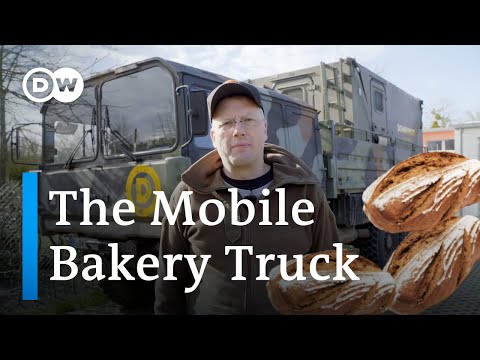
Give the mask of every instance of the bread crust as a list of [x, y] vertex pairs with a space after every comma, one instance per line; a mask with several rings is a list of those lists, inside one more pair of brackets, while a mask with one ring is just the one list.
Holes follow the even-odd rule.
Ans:
[[364, 212], [372, 223], [378, 228], [390, 233], [420, 231], [432, 228], [446, 219], [455, 215], [461, 208], [480, 201], [480, 161], [467, 158], [458, 154], [447, 152], [431, 152], [414, 156], [396, 165], [370, 185], [363, 194]]
[[[327, 251], [320, 253], [329, 256], [329, 264], [320, 259], [316, 265], [316, 270], [321, 275], [331, 275], [328, 280], [322, 281], [314, 279], [310, 273], [310, 260], [319, 253], [308, 254], [303, 257], [303, 272], [307, 279], [287, 281], [282, 278], [280, 272], [280, 265], [273, 269], [269, 275], [270, 279], [267, 283], [267, 291], [272, 304], [281, 314], [296, 315], [311, 315], [376, 314], [384, 312], [393, 300], [395, 284], [390, 274], [381, 270], [376, 264], [361, 256], [352, 261], [349, 266], [361, 280], [351, 280], [347, 275], [345, 280], [332, 280], [336, 275], [336, 251]], [[296, 259], [287, 262], [287, 272], [290, 276], [296, 272]], [[343, 262], [347, 261], [345, 252]]]
[[390, 309], [397, 314], [417, 314], [449, 297], [458, 287], [468, 275], [476, 261], [480, 258], [480, 245], [479, 241], [480, 227], [480, 220], [472, 216], [465, 216], [461, 218], [454, 217], [447, 220], [435, 228], [419, 232], [413, 232], [408, 235], [394, 252], [383, 270], [392, 275], [396, 285], [396, 293]]
[[[363, 194], [364, 211], [375, 227], [391, 233], [406, 232], [410, 233], [398, 246], [383, 269], [364, 257], [358, 257], [349, 266], [361, 280], [333, 280], [336, 274], [336, 251], [327, 251], [322, 254], [330, 256], [330, 262], [318, 261], [315, 267], [319, 275], [330, 275], [329, 280], [321, 281], [313, 278], [309, 273], [310, 260], [319, 253], [309, 254], [303, 257], [303, 271], [307, 279], [288, 281], [282, 279], [278, 266], [271, 271], [267, 289], [272, 305], [283, 314], [335, 315], [340, 314], [377, 314], [389, 310], [399, 314], [418, 314], [448, 298], [462, 283], [480, 257], [480, 219], [473, 216], [455, 217], [456, 213], [464, 207], [480, 201], [480, 162], [451, 152], [434, 152], [416, 155], [396, 165], [370, 185]], [[296, 259], [287, 262], [287, 274], [296, 273]]]

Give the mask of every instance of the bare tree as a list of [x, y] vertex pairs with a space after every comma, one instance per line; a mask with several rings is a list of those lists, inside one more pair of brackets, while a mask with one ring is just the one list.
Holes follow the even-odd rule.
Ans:
[[[54, 48], [48, 46], [26, 45], [0, 45], [0, 185], [6, 181], [7, 173], [7, 165], [9, 160], [7, 143], [8, 139], [7, 130], [7, 126], [22, 122], [32, 122], [32, 119], [25, 115], [39, 110], [39, 104], [31, 102], [24, 94], [22, 88], [22, 84], [23, 78], [28, 71], [36, 67], [57, 68], [60, 63], [64, 62], [67, 55], [68, 49]], [[101, 59], [94, 59], [83, 69], [79, 69], [80, 73], [84, 72], [98, 63]]]
[[52, 59], [51, 54], [46, 53], [45, 47], [28, 45], [0, 45], [0, 151], [0, 185], [6, 181], [8, 160], [7, 133], [7, 123], [10, 125], [21, 122], [33, 121], [26, 118], [24, 114], [38, 109], [38, 105], [31, 102], [24, 94], [21, 87], [23, 78], [28, 71], [36, 67], [51, 67], [52, 63], [47, 60]]

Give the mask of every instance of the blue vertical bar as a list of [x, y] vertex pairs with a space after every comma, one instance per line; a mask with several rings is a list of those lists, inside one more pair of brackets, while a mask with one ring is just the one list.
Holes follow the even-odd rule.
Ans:
[[22, 173], [22, 300], [38, 300], [38, 207], [37, 203], [38, 199], [38, 173], [34, 172], [30, 173]]

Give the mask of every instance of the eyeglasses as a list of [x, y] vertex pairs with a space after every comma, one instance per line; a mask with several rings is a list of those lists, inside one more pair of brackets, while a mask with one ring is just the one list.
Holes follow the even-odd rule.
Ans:
[[251, 118], [243, 118], [245, 119], [235, 120], [230, 120], [219, 124], [217, 127], [223, 131], [232, 131], [234, 128], [236, 123], [240, 123], [243, 125], [244, 129], [250, 129], [254, 127], [258, 124], [258, 120]]

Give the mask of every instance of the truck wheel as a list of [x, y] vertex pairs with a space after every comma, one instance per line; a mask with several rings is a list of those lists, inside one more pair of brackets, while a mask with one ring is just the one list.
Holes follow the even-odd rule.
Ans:
[[395, 234], [387, 233], [377, 228], [371, 224], [369, 224], [370, 239], [362, 239], [358, 242], [358, 246], [360, 249], [360, 255], [373, 261], [382, 268], [383, 268], [388, 261], [394, 251], [406, 235], [406, 233], [399, 233]]

